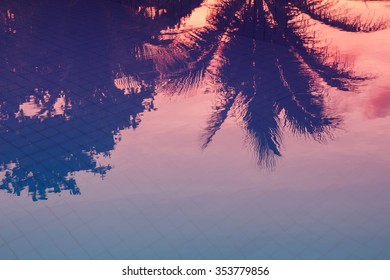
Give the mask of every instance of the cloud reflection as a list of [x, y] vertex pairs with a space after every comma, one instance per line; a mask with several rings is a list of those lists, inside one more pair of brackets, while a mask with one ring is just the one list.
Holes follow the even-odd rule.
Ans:
[[378, 118], [382, 118], [386, 117], [390, 115], [390, 87], [380, 87], [370, 94], [369, 99], [366, 103], [364, 110], [364, 114], [367, 118], [371, 119]]

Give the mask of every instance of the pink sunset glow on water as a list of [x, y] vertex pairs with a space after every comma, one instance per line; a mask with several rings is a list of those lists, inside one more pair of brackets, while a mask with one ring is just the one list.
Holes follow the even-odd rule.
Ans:
[[370, 98], [367, 102], [366, 107], [364, 112], [365, 116], [366, 116], [371, 119], [376, 118], [383, 118], [387, 117], [390, 113], [390, 87], [382, 87], [384, 88], [379, 88], [374, 92], [370, 93]]
[[389, 1], [284, 1], [262, 0], [114, 1], [17, 1], [0, 2], [0, 213], [0, 258], [45, 259], [317, 259], [390, 259], [389, 199], [390, 133], [390, 56]]

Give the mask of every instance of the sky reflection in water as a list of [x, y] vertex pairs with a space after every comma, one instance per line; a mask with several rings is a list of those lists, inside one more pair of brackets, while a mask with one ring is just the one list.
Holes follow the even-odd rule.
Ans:
[[[141, 193], [149, 195], [150, 203], [157, 201], [156, 186], [168, 195], [188, 197], [209, 194], [204, 205], [220, 205], [225, 210], [225, 200], [214, 202], [214, 192], [227, 191], [222, 197], [245, 188], [243, 198], [251, 195], [266, 204], [254, 188], [292, 189], [325, 189], [330, 186], [329, 197], [334, 199], [334, 181], [345, 188], [340, 195], [354, 185], [357, 196], [365, 194], [363, 184], [373, 179], [375, 187], [381, 189], [390, 183], [383, 175], [384, 165], [390, 162], [388, 157], [376, 158], [384, 153], [390, 109], [388, 75], [390, 68], [386, 46], [389, 37], [386, 1], [369, 3], [353, 1], [246, 1], [242, 0], [168, 1], [106, 1], [92, 5], [91, 1], [66, 2], [50, 4], [40, 0], [33, 4], [23, 1], [6, 1], [1, 3], [0, 125], [0, 187], [3, 191], [2, 200], [8, 201], [4, 193], [19, 196], [26, 192], [35, 201], [57, 198], [47, 193], [83, 194], [89, 203], [129, 196], [131, 201]], [[362, 182], [354, 181], [354, 171], [364, 169], [367, 175]], [[309, 195], [307, 199], [295, 198], [301, 203], [308, 203], [307, 212], [317, 198]], [[356, 159], [356, 168], [344, 167], [338, 171], [335, 166]], [[278, 198], [271, 194], [277, 206], [286, 203], [282, 196]], [[329, 181], [318, 182], [327, 173]], [[279, 212], [269, 205], [267, 212]], [[280, 206], [282, 212], [290, 206]], [[241, 148], [243, 143], [251, 152]], [[345, 8], [351, 9], [346, 17]], [[305, 169], [311, 170], [303, 177]], [[375, 159], [382, 163], [379, 168]]]

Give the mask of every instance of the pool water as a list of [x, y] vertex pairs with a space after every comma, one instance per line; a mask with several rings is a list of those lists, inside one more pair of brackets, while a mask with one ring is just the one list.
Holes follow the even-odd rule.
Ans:
[[390, 259], [390, 253], [390, 82], [390, 1], [288, 1], [259, 0], [119, 1], [46, 1], [4, 0], [0, 5], [0, 259]]

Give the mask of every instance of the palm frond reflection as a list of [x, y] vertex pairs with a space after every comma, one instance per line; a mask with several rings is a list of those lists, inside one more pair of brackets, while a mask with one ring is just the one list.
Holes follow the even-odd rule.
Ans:
[[[199, 92], [215, 92], [217, 100], [202, 137], [202, 147], [206, 148], [228, 117], [234, 114], [246, 132], [248, 141], [256, 152], [259, 164], [269, 167], [275, 165], [275, 159], [281, 155], [281, 147], [283, 129], [288, 129], [293, 133], [322, 142], [332, 137], [332, 133], [342, 121], [340, 117], [327, 112], [324, 97], [329, 87], [344, 91], [353, 91], [363, 81], [369, 79], [369, 75], [356, 73], [351, 62], [342, 58], [336, 48], [326, 43], [314, 26], [318, 21], [333, 28], [350, 32], [373, 32], [387, 27], [387, 21], [363, 21], [363, 15], [351, 18], [337, 15], [338, 7], [336, 1], [316, 1], [232, 0], [205, 0], [197, 9], [204, 9], [204, 24], [195, 28], [182, 28], [162, 30], [159, 36], [143, 46], [143, 57], [153, 61], [157, 74], [156, 87], [166, 95], [186, 95]], [[183, 22], [197, 16], [196, 8]]]

